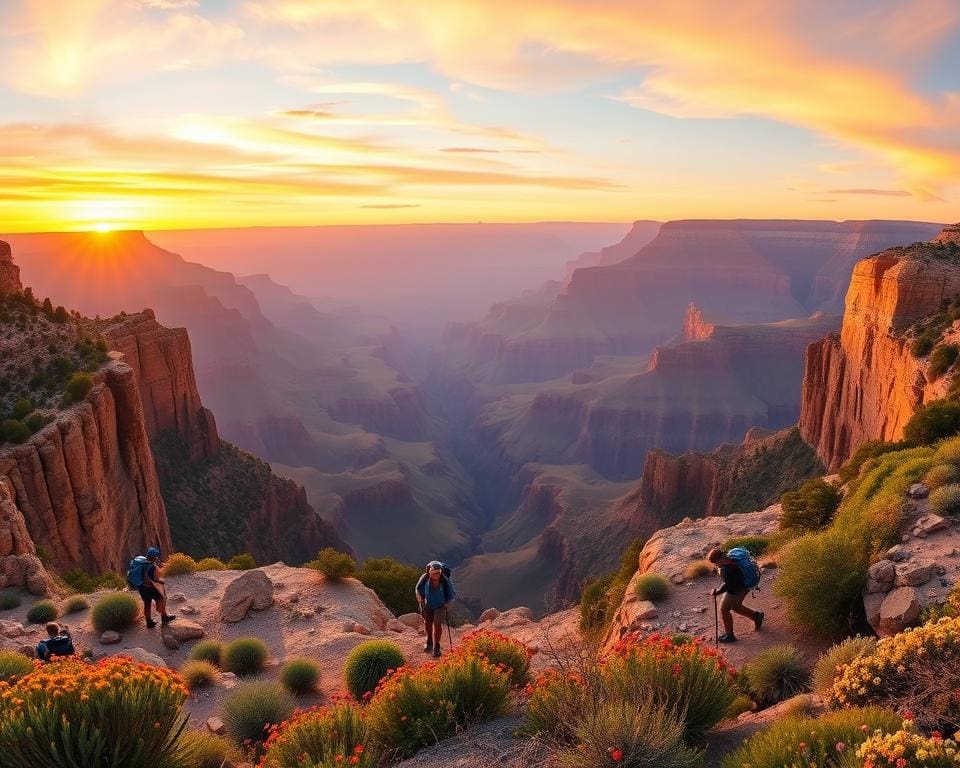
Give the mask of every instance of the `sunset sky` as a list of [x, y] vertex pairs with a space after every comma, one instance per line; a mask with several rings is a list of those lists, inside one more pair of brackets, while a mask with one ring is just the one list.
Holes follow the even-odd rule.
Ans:
[[522, 0], [0, 0], [0, 231], [439, 221], [629, 220], [705, 217], [894, 218], [960, 220], [960, 5], [956, 0], [847, 0], [843, 2]]

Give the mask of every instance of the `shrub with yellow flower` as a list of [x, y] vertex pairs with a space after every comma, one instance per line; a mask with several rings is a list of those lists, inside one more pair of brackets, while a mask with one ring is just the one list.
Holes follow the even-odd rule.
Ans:
[[960, 749], [954, 739], [944, 738], [942, 732], [934, 731], [929, 738], [918, 733], [912, 720], [904, 720], [902, 728], [895, 733], [889, 734], [877, 732], [864, 742], [857, 751], [857, 758], [865, 768], [937, 768], [960, 768]]

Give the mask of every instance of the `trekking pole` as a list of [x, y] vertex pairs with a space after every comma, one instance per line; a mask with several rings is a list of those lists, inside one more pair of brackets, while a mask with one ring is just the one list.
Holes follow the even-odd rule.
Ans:
[[449, 620], [449, 615], [448, 611], [445, 611], [445, 618], [447, 626], [448, 632], [448, 637], [450, 648], [450, 652], [453, 653], [453, 648], [452, 633], [451, 626]]
[[715, 648], [719, 648], [719, 629], [718, 606], [717, 595], [713, 594], [714, 609], [715, 617]]

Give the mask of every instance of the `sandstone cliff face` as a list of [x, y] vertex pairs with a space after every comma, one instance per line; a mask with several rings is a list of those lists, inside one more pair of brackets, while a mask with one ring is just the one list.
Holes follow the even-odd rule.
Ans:
[[[960, 264], [946, 259], [925, 258], [915, 248], [891, 249], [856, 263], [846, 297], [846, 307], [841, 331], [811, 345], [806, 354], [799, 430], [829, 470], [837, 468], [864, 442], [874, 439], [894, 442], [902, 437], [905, 425], [918, 406], [943, 396], [947, 381], [928, 382], [925, 375], [927, 361], [913, 357], [903, 330], [910, 324], [939, 309], [942, 300], [960, 293]], [[942, 235], [950, 241], [949, 229]]]
[[0, 478], [12, 489], [14, 503], [23, 513], [31, 540], [46, 550], [58, 570], [81, 568], [92, 573], [123, 570], [131, 554], [157, 544], [165, 551], [171, 550], [171, 537], [149, 441], [135, 371], [126, 364], [114, 361], [102, 369], [86, 401], [60, 414], [56, 420], [23, 445], [0, 450]]
[[9, 243], [0, 240], [0, 295], [20, 292], [22, 289], [19, 267], [14, 264], [12, 260], [12, 252]]
[[12, 488], [5, 479], [0, 478], [0, 589], [8, 587], [22, 587], [34, 594], [41, 595], [47, 594], [51, 585], [50, 578], [36, 554], [35, 546], [28, 532], [23, 514], [15, 503]]

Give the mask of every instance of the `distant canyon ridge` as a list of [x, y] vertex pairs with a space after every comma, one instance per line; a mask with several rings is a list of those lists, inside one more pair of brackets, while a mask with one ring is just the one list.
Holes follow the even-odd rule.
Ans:
[[[360, 557], [388, 555], [419, 564], [436, 555], [457, 564], [459, 589], [477, 605], [525, 603], [541, 612], [575, 598], [584, 579], [610, 569], [628, 538], [645, 535], [688, 514], [725, 511], [731, 479], [762, 450], [797, 468], [833, 464], [837, 439], [812, 424], [827, 417], [800, 412], [806, 349], [840, 329], [845, 294], [856, 262], [889, 247], [932, 239], [940, 224], [886, 221], [842, 222], [741, 220], [589, 225], [566, 224], [359, 228], [156, 233], [0, 235], [13, 246], [25, 285], [91, 317], [152, 310], [111, 332], [131, 356], [153, 322], [187, 329], [195, 372], [197, 399], [188, 405], [186, 459], [204, 461], [213, 450], [210, 431], [270, 462], [273, 470], [302, 484], [314, 509]], [[165, 400], [173, 371], [160, 368], [143, 394], [159, 413], [179, 424], [178, 403]], [[799, 421], [816, 446], [816, 454], [788, 429]], [[758, 504], [777, 489], [775, 483], [736, 503]], [[357, 244], [356, 271], [350, 272], [351, 235]]]

